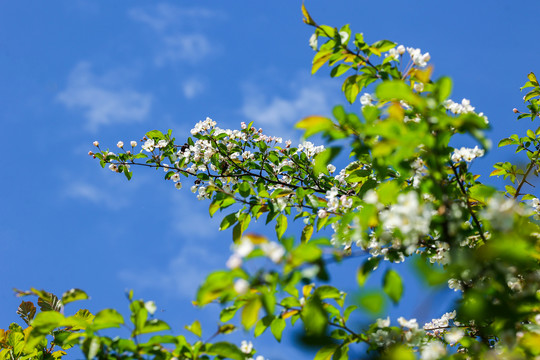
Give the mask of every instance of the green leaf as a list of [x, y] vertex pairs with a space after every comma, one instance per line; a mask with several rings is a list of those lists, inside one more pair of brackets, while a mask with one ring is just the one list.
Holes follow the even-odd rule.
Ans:
[[113, 327], [118, 327], [122, 324], [124, 324], [124, 318], [119, 312], [114, 309], [104, 309], [97, 313], [94, 319], [93, 324], [96, 329], [101, 329]]
[[146, 309], [142, 300], [136, 300], [130, 303], [131, 314], [130, 318], [135, 327], [134, 332], [136, 334], [140, 333], [146, 322], [148, 318], [148, 310]]
[[320, 153], [315, 156], [315, 163], [313, 168], [316, 175], [323, 173], [328, 175], [327, 165], [340, 153], [342, 147], [329, 147]]
[[527, 75], [527, 76], [530, 82], [536, 86], [539, 86], [539, 84], [535, 75], [533, 72], [532, 72]]
[[361, 90], [359, 85], [358, 82], [359, 75], [352, 75], [345, 79], [345, 80], [342, 86], [342, 91], [344, 92], [345, 96], [349, 103], [354, 103], [358, 94]]
[[157, 130], [152, 130], [146, 133], [147, 138], [152, 138], [160, 140], [165, 139], [165, 136], [161, 131]]
[[317, 133], [326, 131], [333, 130], [335, 126], [332, 120], [328, 118], [321, 116], [308, 116], [295, 124], [295, 128], [306, 130], [305, 131], [303, 136], [307, 138]]
[[241, 318], [241, 322], [245, 329], [248, 330], [254, 326], [258, 319], [258, 315], [262, 304], [258, 296], [257, 297], [253, 297], [247, 302], [242, 311]]
[[328, 285], [322, 285], [315, 290], [314, 294], [316, 294], [321, 300], [326, 299], [337, 299], [341, 298], [341, 292], [336, 288], [332, 286]]
[[436, 93], [438, 98], [438, 102], [441, 103], [449, 97], [451, 93], [452, 89], [452, 82], [450, 78], [448, 77], [443, 77], [438, 80], [436, 84], [436, 88], [437, 92]]
[[367, 311], [374, 315], [381, 314], [385, 306], [385, 298], [381, 292], [377, 291], [367, 291], [369, 292], [364, 292], [360, 294], [359, 301], [359, 305]]
[[170, 330], [170, 326], [165, 322], [161, 320], [157, 319], [153, 319], [146, 321], [144, 325], [140, 331], [137, 333], [141, 334], [145, 334], [162, 331], [166, 330]]
[[380, 262], [380, 258], [378, 257], [372, 257], [364, 262], [362, 266], [360, 266], [357, 272], [357, 280], [358, 284], [362, 287], [365, 283], [369, 276], [378, 266]]
[[307, 226], [306, 224], [302, 231], [301, 237], [301, 241], [302, 243], [306, 243], [310, 240], [314, 230], [313, 225], [309, 224]]
[[207, 304], [220, 297], [223, 293], [232, 289], [233, 285], [233, 278], [230, 272], [226, 271], [217, 271], [212, 273], [208, 276], [203, 284], [199, 289], [197, 293], [197, 303], [199, 306], [203, 306]]
[[409, 104], [414, 106], [418, 106], [422, 104], [422, 99], [418, 95], [414, 94], [408, 85], [404, 82], [400, 80], [384, 81], [376, 88], [376, 95], [378, 99], [383, 100], [403, 100]]
[[348, 360], [349, 358], [348, 354], [349, 348], [349, 347], [345, 345], [338, 347], [332, 359], [333, 360]]
[[525, 95], [524, 100], [525, 102], [537, 96], [540, 96], [540, 90], [537, 90], [535, 87], [535, 89], [526, 94], [526, 97]]
[[390, 297], [394, 304], [397, 304], [401, 298], [403, 293], [403, 284], [402, 280], [400, 276], [395, 270], [390, 269], [386, 271], [383, 280], [383, 289], [386, 294]]
[[97, 355], [99, 351], [100, 347], [99, 337], [92, 336], [94, 337], [89, 337], [84, 340], [82, 345], [81, 348], [87, 359], [94, 359]]
[[257, 337], [263, 334], [266, 330], [272, 323], [275, 317], [272, 315], [267, 315], [260, 319], [255, 326], [254, 332], [254, 336]]
[[196, 320], [190, 325], [186, 325], [185, 327], [186, 329], [194, 334], [198, 337], [202, 337], [202, 330], [200, 322], [197, 320]]
[[385, 52], [395, 47], [396, 45], [397, 44], [393, 42], [388, 40], [381, 40], [372, 44], [371, 46], [378, 49], [381, 53], [384, 52]]
[[249, 183], [244, 181], [239, 184], [238, 188], [240, 195], [244, 197], [248, 197], [250, 195], [251, 191], [251, 189]]
[[286, 325], [285, 320], [279, 317], [276, 317], [272, 322], [270, 328], [272, 333], [278, 342], [281, 342], [282, 334], [283, 331]]
[[89, 298], [89, 297], [83, 290], [77, 289], [74, 288], [69, 290], [62, 295], [62, 303], [65, 305], [71, 302], [81, 300], [85, 300]]
[[287, 228], [288, 224], [287, 218], [285, 215], [281, 214], [280, 214], [277, 219], [276, 224], [276, 232], [278, 239], [281, 239], [285, 232]]
[[335, 344], [329, 344], [331, 345], [326, 345], [317, 352], [314, 358], [314, 360], [331, 360], [332, 357], [336, 350], [338, 349], [339, 345]]
[[325, 333], [328, 323], [327, 314], [323, 307], [322, 301], [319, 297], [314, 295], [307, 300], [302, 310], [301, 315], [306, 333], [309, 336], [314, 336], [316, 337], [321, 336]]
[[65, 318], [61, 313], [54, 311], [42, 311], [36, 315], [36, 317], [32, 320], [31, 324], [34, 330], [38, 331], [40, 333], [47, 333], [51, 330], [59, 326], [63, 322]]
[[501, 142], [498, 143], [498, 147], [501, 147], [514, 144], [516, 142], [513, 139], [509, 138], [505, 138], [499, 141]]
[[353, 66], [349, 65], [343, 64], [340, 64], [331, 69], [331, 77], [338, 77], [342, 75]]
[[237, 215], [235, 212], [224, 217], [220, 225], [220, 230], [224, 230], [228, 228], [237, 222]]
[[318, 51], [314, 57], [312, 64], [311, 74], [313, 75], [314, 74], [329, 60], [332, 55], [332, 51], [324, 50], [323, 51], [322, 49]]
[[228, 306], [230, 307], [223, 308], [220, 313], [220, 321], [223, 322], [227, 322], [233, 318], [236, 313], [238, 309], [236, 306]]
[[237, 346], [227, 342], [218, 342], [211, 345], [208, 351], [213, 354], [219, 355], [224, 358], [236, 360], [245, 360], [245, 355]]
[[316, 26], [316, 24], [308, 12], [303, 2], [301, 8], [303, 16], [304, 16], [303, 21], [305, 23], [308, 25], [312, 25]]

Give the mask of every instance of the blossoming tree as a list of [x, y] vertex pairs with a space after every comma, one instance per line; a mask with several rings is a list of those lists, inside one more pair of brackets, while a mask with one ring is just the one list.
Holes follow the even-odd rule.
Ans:
[[[465, 99], [458, 103], [449, 99], [453, 82], [448, 78], [433, 79], [429, 53], [385, 40], [369, 43], [362, 34], [353, 34], [347, 24], [339, 29], [317, 24], [303, 6], [304, 21], [315, 28], [309, 43], [315, 51], [311, 73], [328, 63], [332, 77], [347, 75], [341, 88], [348, 102], [361, 101], [361, 114], [347, 113], [341, 105], [334, 108], [333, 119], [313, 115], [296, 123], [306, 138], [319, 134], [327, 142], [327, 147], [306, 141], [299, 145], [265, 134], [253, 124], [242, 123], [238, 130], [224, 129], [209, 118], [197, 123], [186, 141], [177, 141], [170, 132], [148, 131], [139, 150], [137, 141], [117, 142], [118, 151], [103, 150], [96, 141], [97, 150], [89, 153], [103, 166], [130, 179], [135, 167], [163, 168], [166, 179], [178, 190], [188, 181], [198, 199], [209, 201], [210, 216], [225, 211], [220, 230], [232, 229], [233, 250], [223, 270], [210, 273], [196, 294], [196, 307], [216, 303], [222, 308], [216, 335], [204, 342], [199, 321], [185, 327], [200, 340], [191, 343], [182, 335], [146, 335], [169, 329], [166, 323], [152, 317], [156, 305], [129, 296], [132, 328], [130, 338], [114, 338], [100, 334], [101, 329], [117, 327], [126, 320], [116, 310], [106, 309], [94, 315], [83, 309], [68, 317], [63, 311], [64, 305], [87, 297], [83, 291], [74, 289], [59, 297], [34, 289], [18, 294], [38, 296], [39, 314], [31, 301], [23, 301], [17, 311], [29, 327], [12, 324], [8, 330], [0, 332], [1, 359], [30, 358], [60, 358], [70, 346], [79, 345], [88, 358], [233, 359], [265, 358], [256, 354], [251, 343], [233, 344], [225, 336], [239, 326], [257, 336], [269, 330], [279, 343], [285, 328], [300, 322], [307, 337], [322, 344], [314, 359], [349, 359], [349, 349], [366, 351], [370, 356], [392, 359], [485, 358], [527, 358], [540, 355], [540, 229], [537, 223], [540, 201], [528, 192], [531, 176], [538, 174], [540, 151], [540, 130], [528, 130], [525, 136], [512, 135], [500, 141], [499, 146], [516, 146], [516, 152], [526, 152], [529, 162], [524, 169], [509, 162], [497, 163], [491, 175], [511, 180], [503, 192], [481, 183], [468, 166], [475, 159], [483, 156], [489, 145], [483, 131], [489, 127], [488, 119]], [[359, 264], [352, 280], [361, 288], [381, 262], [396, 263], [418, 258], [427, 280], [433, 284], [445, 283], [461, 295], [454, 310], [424, 325], [403, 317], [380, 319], [362, 329], [349, 320], [370, 309], [347, 300], [347, 294], [333, 286], [326, 270], [327, 264], [351, 257]], [[524, 97], [527, 111], [514, 110], [519, 119], [539, 116], [540, 85], [532, 72], [523, 88], [532, 88]], [[392, 302], [399, 303], [403, 292], [401, 275], [390, 267], [383, 275], [381, 290]], [[450, 142], [456, 134], [470, 134], [479, 144], [473, 148], [454, 149]], [[248, 231], [251, 222], [258, 220], [275, 227], [275, 235], [268, 237]], [[303, 221], [303, 229], [297, 237], [284, 236], [290, 220]], [[352, 160], [339, 172], [331, 162], [344, 152]], [[244, 265], [248, 262], [261, 264], [254, 273]], [[269, 258], [269, 263], [258, 262], [257, 258]], [[212, 342], [218, 334], [226, 340]]]

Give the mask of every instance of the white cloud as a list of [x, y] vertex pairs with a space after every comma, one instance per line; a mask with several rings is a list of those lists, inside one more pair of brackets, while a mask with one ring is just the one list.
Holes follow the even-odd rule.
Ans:
[[184, 94], [185, 98], [192, 99], [203, 92], [205, 88], [205, 87], [202, 81], [196, 78], [189, 78], [182, 83], [182, 90]]
[[127, 14], [134, 20], [146, 24], [156, 31], [163, 31], [171, 27], [180, 26], [187, 24], [192, 25], [211, 18], [222, 17], [217, 12], [203, 8], [182, 8], [166, 3], [162, 3], [154, 6], [142, 8], [141, 7], [132, 9]]
[[113, 209], [119, 209], [127, 205], [126, 199], [120, 196], [109, 194], [102, 188], [83, 182], [69, 182], [64, 190], [64, 195], [71, 198], [79, 199], [96, 204], [102, 204]]
[[223, 267], [224, 260], [214, 252], [209, 251], [206, 247], [199, 245], [186, 244], [180, 251], [180, 253], [169, 262], [164, 269], [149, 268], [141, 269], [125, 269], [119, 272], [118, 277], [122, 280], [126, 282], [128, 287], [136, 287], [140, 289], [155, 289], [163, 291], [168, 294], [186, 298], [193, 298], [196, 293], [197, 288], [201, 285], [208, 273], [214, 268], [219, 267]]
[[148, 26], [154, 30], [158, 37], [158, 43], [156, 46], [155, 65], [160, 66], [182, 62], [187, 62], [195, 65], [210, 54], [215, 52], [218, 46], [210, 44], [213, 43], [199, 30], [209, 22], [222, 17], [220, 13], [204, 8], [184, 8], [164, 3], [158, 5], [134, 8], [127, 13], [132, 19]]
[[162, 66], [168, 63], [174, 63], [180, 61], [186, 61], [192, 63], [196, 63], [208, 56], [212, 51], [212, 47], [208, 39], [203, 34], [177, 34], [175, 35], [167, 36], [162, 39], [162, 46], [155, 58], [155, 65]]
[[120, 74], [112, 72], [99, 77], [92, 73], [91, 64], [87, 62], [81, 62], [70, 73], [66, 89], [57, 95], [57, 99], [68, 108], [82, 108], [87, 121], [87, 129], [95, 131], [102, 125], [124, 122], [141, 122], [146, 118], [150, 111], [153, 96], [147, 93], [138, 92], [123, 85]]
[[244, 86], [244, 102], [240, 112], [248, 119], [254, 122], [254, 127], [262, 127], [266, 134], [285, 137], [285, 134], [291, 134], [291, 130], [295, 123], [305, 117], [311, 115], [329, 115], [331, 111], [332, 106], [335, 102], [335, 83], [330, 84], [326, 81], [318, 81], [310, 79], [308, 80], [299, 80], [291, 81], [286, 92], [292, 95], [286, 95], [276, 96], [269, 98], [264, 95], [264, 91], [259, 86], [249, 83]]

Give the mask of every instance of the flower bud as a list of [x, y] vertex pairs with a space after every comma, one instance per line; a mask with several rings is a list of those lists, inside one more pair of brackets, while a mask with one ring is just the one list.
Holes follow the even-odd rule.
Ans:
[[515, 109], [514, 107], [513, 112], [517, 114], [518, 112], [519, 114], [519, 111], [516, 107]]
[[397, 51], [399, 55], [403, 55], [404, 54], [406, 50], [404, 46], [403, 45], [399, 45], [397, 48]]
[[94, 154], [91, 150], [90, 152], [89, 150], [88, 155], [93, 156]]
[[133, 141], [130, 142], [130, 144], [132, 147], [136, 147], [137, 146], [137, 142], [133, 140]]
[[124, 144], [122, 141], [118, 141], [117, 146], [119, 148], [123, 148]]
[[94, 141], [93, 144], [96, 148], [97, 147], [99, 146], [99, 142], [98, 141]]

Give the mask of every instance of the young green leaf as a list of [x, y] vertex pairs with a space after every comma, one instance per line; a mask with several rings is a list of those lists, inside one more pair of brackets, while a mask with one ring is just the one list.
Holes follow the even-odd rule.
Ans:
[[403, 293], [403, 284], [402, 280], [400, 276], [395, 270], [390, 269], [386, 271], [383, 280], [383, 289], [386, 294], [390, 297], [394, 304], [397, 304], [401, 298]]

